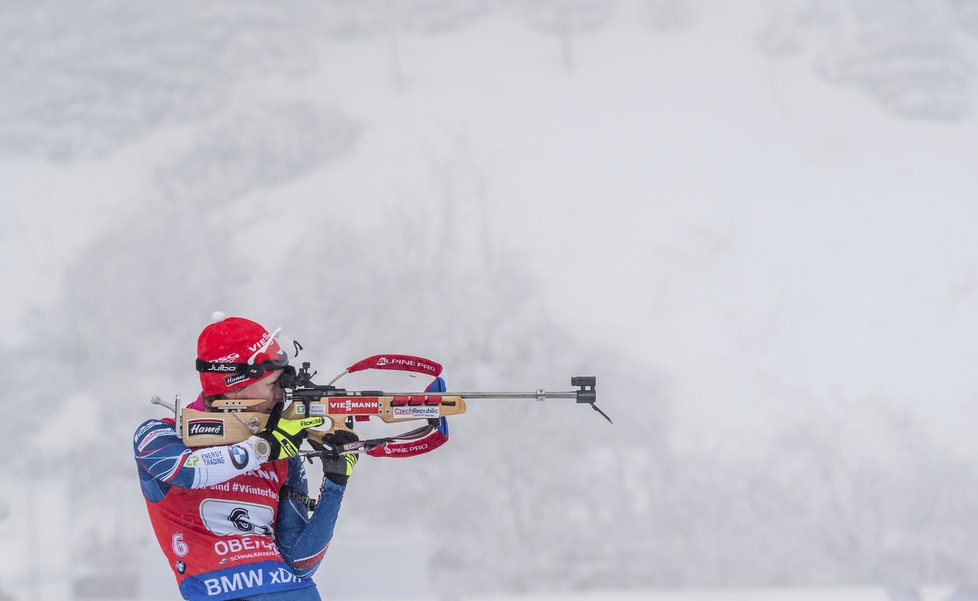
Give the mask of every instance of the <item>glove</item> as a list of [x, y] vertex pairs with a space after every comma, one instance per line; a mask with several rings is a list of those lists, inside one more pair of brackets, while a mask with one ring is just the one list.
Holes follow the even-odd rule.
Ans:
[[267, 441], [270, 447], [269, 454], [266, 460], [273, 460], [289, 458], [297, 455], [302, 441], [307, 435], [306, 429], [321, 426], [325, 423], [325, 418], [320, 416], [301, 419], [282, 419], [281, 416], [283, 404], [277, 404], [270, 415], [265, 429], [256, 436]]
[[[340, 486], [346, 486], [349, 478], [358, 459], [358, 453], [350, 453], [345, 455], [321, 455], [323, 467], [324, 478]], [[346, 430], [334, 431], [323, 436], [323, 442], [334, 447], [359, 440], [354, 432]], [[324, 446], [310, 441], [311, 446], [320, 451], [326, 450]]]

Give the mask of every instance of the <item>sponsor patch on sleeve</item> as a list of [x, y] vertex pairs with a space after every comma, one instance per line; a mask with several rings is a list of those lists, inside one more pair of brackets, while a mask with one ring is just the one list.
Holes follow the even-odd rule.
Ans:
[[137, 448], [140, 452], [144, 450], [150, 443], [161, 435], [172, 434], [172, 431], [165, 430], [161, 429], [162, 430], [156, 430], [149, 433], [141, 440]]

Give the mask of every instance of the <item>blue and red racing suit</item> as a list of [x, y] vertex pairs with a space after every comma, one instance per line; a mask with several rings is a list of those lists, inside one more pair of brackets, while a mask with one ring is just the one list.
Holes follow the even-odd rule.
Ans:
[[140, 482], [156, 537], [173, 570], [182, 596], [189, 601], [223, 601], [231, 599], [260, 599], [264, 601], [318, 601], [320, 597], [311, 578], [321, 562], [332, 537], [345, 488], [325, 479], [311, 517], [303, 498], [309, 491], [302, 460], [296, 457], [260, 463], [248, 440], [232, 445], [189, 449], [176, 433], [172, 420], [146, 420], [134, 435], [134, 451]]

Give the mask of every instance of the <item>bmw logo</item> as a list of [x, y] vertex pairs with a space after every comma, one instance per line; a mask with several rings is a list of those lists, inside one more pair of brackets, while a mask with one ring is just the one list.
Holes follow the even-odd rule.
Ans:
[[230, 448], [230, 455], [232, 463], [236, 468], [241, 469], [245, 467], [248, 463], [249, 457], [247, 450], [239, 445], [235, 445]]

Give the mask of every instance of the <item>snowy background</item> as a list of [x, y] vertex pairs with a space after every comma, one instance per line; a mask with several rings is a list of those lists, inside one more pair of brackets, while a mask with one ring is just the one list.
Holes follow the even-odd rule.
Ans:
[[150, 530], [130, 453], [132, 432], [142, 420], [166, 414], [148, 398], [196, 395], [195, 339], [215, 309], [249, 317], [304, 343], [304, 357], [330, 376], [363, 356], [380, 352], [420, 353], [447, 364], [450, 389], [564, 389], [572, 375], [597, 374], [600, 404], [616, 425], [572, 404], [513, 401], [479, 405], [453, 423], [452, 445], [422, 459], [362, 461], [349, 489], [336, 539], [317, 579], [329, 598], [729, 601], [825, 599], [963, 601], [978, 576], [978, 244], [973, 233], [978, 225], [978, 0], [392, 0], [149, 2], [0, 2], [0, 348], [7, 360], [0, 512], [0, 599], [172, 599], [176, 586]]

